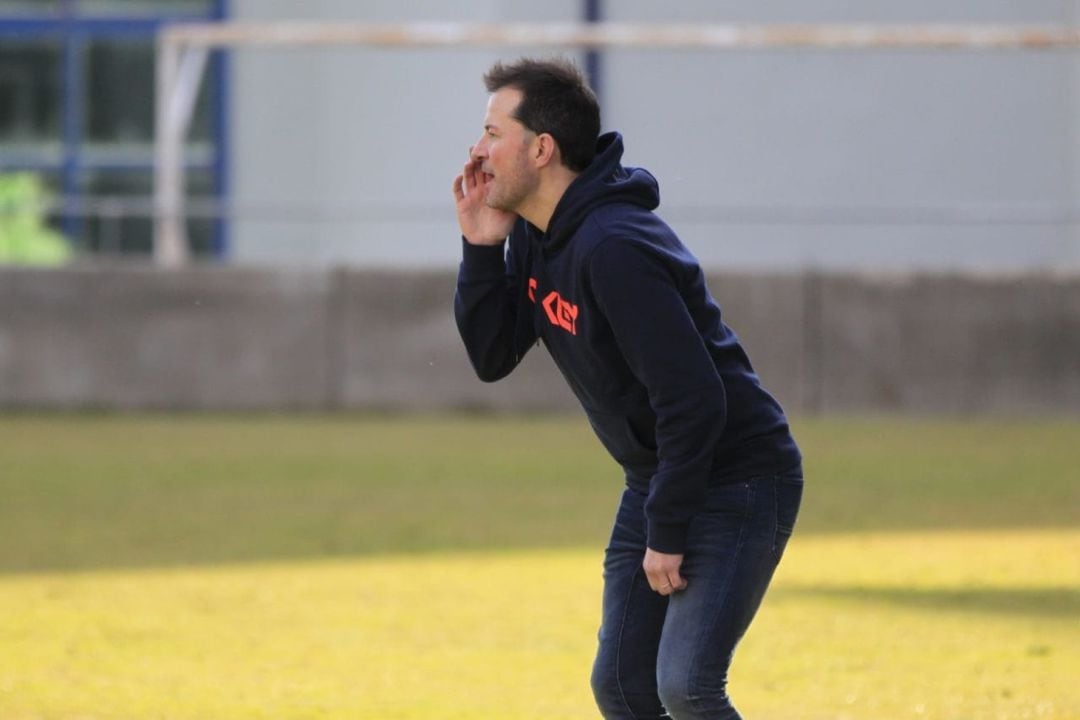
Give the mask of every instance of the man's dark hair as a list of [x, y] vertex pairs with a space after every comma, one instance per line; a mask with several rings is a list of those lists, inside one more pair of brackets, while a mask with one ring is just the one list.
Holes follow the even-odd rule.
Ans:
[[534, 133], [548, 133], [554, 138], [561, 151], [563, 164], [575, 172], [582, 172], [593, 159], [600, 128], [600, 111], [597, 99], [578, 68], [567, 59], [537, 59], [523, 58], [509, 65], [498, 62], [484, 75], [484, 82], [489, 93], [508, 87], [519, 90], [523, 97], [514, 114], [514, 118]]

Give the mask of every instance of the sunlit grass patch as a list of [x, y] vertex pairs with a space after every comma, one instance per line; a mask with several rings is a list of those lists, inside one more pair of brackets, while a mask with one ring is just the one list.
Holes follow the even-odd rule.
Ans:
[[589, 647], [594, 636], [599, 582], [595, 552], [524, 552], [146, 571], [117, 571], [70, 575], [27, 575], [0, 579], [0, 718], [194, 718], [315, 717], [360, 718], [570, 717], [587, 711]]
[[1080, 531], [1041, 531], [927, 532], [808, 537], [792, 544], [767, 603], [743, 645], [732, 678], [748, 716], [767, 718], [982, 718], [1070, 718], [1080, 716], [1080, 693], [1074, 680], [1080, 668]]
[[[404, 720], [439, 718], [596, 718], [587, 686], [599, 614], [600, 550], [591, 548], [446, 554], [160, 570], [100, 571], [82, 574], [26, 574], [0, 578], [0, 718], [358, 718]], [[738, 652], [731, 691], [749, 718], [1071, 718], [1080, 715], [1080, 698], [1073, 677], [1080, 664], [1077, 585], [1080, 531], [1007, 531], [795, 537], [764, 609]]]

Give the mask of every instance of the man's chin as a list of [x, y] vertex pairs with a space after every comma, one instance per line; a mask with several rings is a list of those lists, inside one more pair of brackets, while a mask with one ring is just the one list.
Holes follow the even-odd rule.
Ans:
[[484, 197], [484, 204], [491, 209], [503, 212], [517, 214], [517, 198], [502, 196], [495, 192], [489, 187]]

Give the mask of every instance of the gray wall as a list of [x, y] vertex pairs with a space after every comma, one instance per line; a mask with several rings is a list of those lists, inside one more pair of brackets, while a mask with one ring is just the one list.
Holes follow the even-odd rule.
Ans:
[[[627, 163], [649, 167], [661, 182], [662, 212], [708, 268], [748, 270], [1005, 270], [1080, 267], [1080, 138], [1078, 52], [749, 51], [723, 53], [617, 50], [604, 53], [605, 127], [626, 133]], [[236, 51], [233, 88], [234, 256], [238, 262], [448, 268], [455, 264], [459, 248], [448, 188], [480, 126], [486, 99], [479, 77], [494, 59], [543, 49], [382, 50], [340, 48]], [[845, 22], [1066, 23], [1080, 18], [1080, 0], [890, 1], [883, 0], [736, 2], [622, 0], [604, 3], [608, 20], [632, 22]], [[459, 3], [323, 0], [306, 3], [236, 0], [233, 11], [239, 19], [345, 19], [374, 22], [449, 21], [573, 21], [581, 15], [581, 1], [465, 0]]]
[[[469, 145], [478, 137], [487, 96], [479, 77], [500, 55], [492, 49], [374, 49], [353, 47], [235, 51], [232, 120], [233, 201], [239, 213], [232, 226], [233, 259], [241, 263], [315, 265], [345, 264], [390, 267], [452, 267], [456, 262], [460, 244], [450, 191], [451, 180], [464, 163]], [[313, 0], [299, 5], [285, 0], [235, 0], [232, 13], [241, 20], [269, 21], [302, 17], [307, 21], [347, 19], [366, 22], [563, 21], [576, 18], [580, 0], [466, 0], [459, 2], [376, 0]]]
[[[455, 275], [444, 271], [397, 273], [351, 270], [266, 270], [218, 267], [166, 272], [142, 268], [75, 269], [51, 271], [0, 269], [0, 409], [58, 409], [327, 410], [350, 409], [429, 410], [565, 410], [577, 407], [545, 350], [536, 347], [508, 380], [487, 386], [476, 379], [468, 365], [450, 313]], [[768, 387], [794, 413], [881, 412], [978, 415], [1080, 414], [1080, 276], [1022, 275], [1007, 277], [916, 275], [863, 276], [831, 274], [756, 275], [712, 274], [710, 284]]]

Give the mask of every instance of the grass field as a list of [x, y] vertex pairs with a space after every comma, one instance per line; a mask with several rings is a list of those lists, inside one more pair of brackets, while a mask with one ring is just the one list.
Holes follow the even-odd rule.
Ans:
[[[596, 718], [587, 684], [598, 616], [600, 559], [619, 488], [618, 474], [580, 418], [80, 416], [0, 416], [0, 718], [368, 718], [376, 720]], [[1080, 718], [1080, 422], [973, 423], [861, 419], [797, 421], [795, 430], [807, 456], [807, 493], [799, 528], [761, 613], [737, 655], [731, 690], [747, 718]]]

